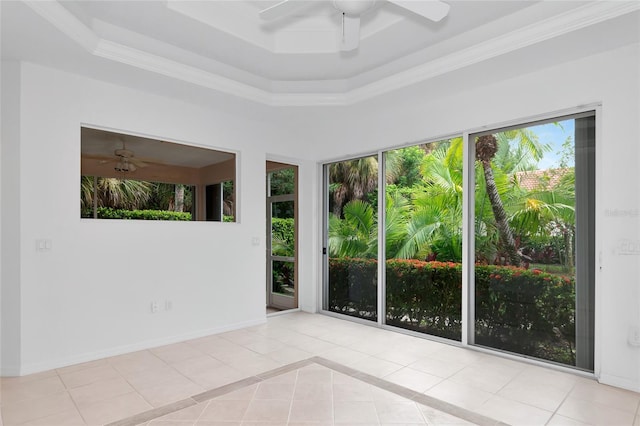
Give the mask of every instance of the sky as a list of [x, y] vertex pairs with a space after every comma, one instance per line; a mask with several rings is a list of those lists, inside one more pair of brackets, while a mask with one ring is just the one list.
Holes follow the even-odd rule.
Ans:
[[[550, 151], [545, 153], [543, 158], [538, 162], [538, 169], [542, 170], [558, 168], [562, 145], [568, 137], [574, 138], [574, 128], [575, 120], [571, 119], [554, 123], [550, 123], [531, 127], [530, 129], [536, 133], [541, 143], [547, 144], [551, 147]], [[568, 163], [569, 166], [574, 166], [574, 160], [572, 157]]]

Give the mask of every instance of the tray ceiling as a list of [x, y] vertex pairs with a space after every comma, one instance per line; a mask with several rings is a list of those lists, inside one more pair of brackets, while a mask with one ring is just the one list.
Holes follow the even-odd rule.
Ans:
[[95, 66], [105, 60], [155, 73], [209, 89], [271, 105], [342, 105], [352, 103], [555, 37], [640, 10], [640, 2], [514, 1], [447, 1], [451, 7], [448, 16], [440, 22], [432, 22], [385, 1], [380, 0], [362, 16], [360, 46], [356, 51], [340, 52], [338, 46], [342, 15], [327, 1], [308, 1], [293, 15], [273, 21], [263, 21], [257, 13], [277, 1], [167, 1], [82, 1], [2, 2], [2, 58], [27, 60], [65, 68], [75, 63]]

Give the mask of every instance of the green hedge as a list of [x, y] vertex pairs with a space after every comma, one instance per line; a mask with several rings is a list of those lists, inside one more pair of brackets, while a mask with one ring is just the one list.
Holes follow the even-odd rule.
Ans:
[[[177, 212], [161, 210], [132, 210], [116, 209], [105, 207], [99, 207], [97, 210], [97, 216], [101, 219], [118, 219], [141, 220], [162, 220], [185, 221], [192, 221], [191, 213], [187, 212]], [[82, 215], [85, 217], [92, 217], [92, 211], [87, 215]]]
[[[575, 303], [574, 280], [533, 270], [500, 266], [476, 265], [475, 343], [482, 345], [571, 365], [575, 364]], [[393, 259], [386, 261], [386, 324], [456, 340], [461, 338], [461, 308], [462, 269], [459, 263]], [[368, 259], [343, 259], [331, 258], [329, 270], [329, 291], [328, 310], [375, 320], [377, 300], [377, 261]]]

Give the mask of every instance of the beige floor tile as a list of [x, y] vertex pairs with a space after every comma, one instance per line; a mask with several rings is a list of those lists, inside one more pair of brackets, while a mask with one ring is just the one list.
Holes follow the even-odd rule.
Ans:
[[340, 401], [334, 403], [334, 420], [335, 424], [348, 423], [378, 424], [378, 418], [376, 410], [376, 405], [370, 401]]
[[499, 396], [494, 396], [478, 408], [477, 412], [486, 416], [509, 424], [525, 426], [530, 426], [545, 425], [554, 413], [552, 411], [548, 411], [518, 402], [506, 399]]
[[293, 341], [285, 342], [289, 345], [302, 350], [307, 351], [315, 355], [319, 355], [326, 352], [339, 347], [334, 344], [315, 338], [307, 336], [303, 336]]
[[454, 416], [448, 413], [426, 406], [418, 404], [418, 407], [422, 414], [427, 424], [431, 425], [450, 426], [448, 425], [470, 426], [474, 424], [460, 418]]
[[253, 396], [254, 399], [261, 400], [286, 400], [290, 401], [293, 397], [295, 385], [294, 383], [283, 383], [262, 382], [258, 386]]
[[300, 382], [295, 385], [295, 389], [293, 397], [294, 400], [313, 400], [332, 401], [332, 385], [329, 383], [309, 383], [305, 382], [301, 383]]
[[68, 389], [72, 389], [78, 387], [87, 385], [92, 383], [121, 377], [120, 373], [110, 365], [106, 364], [102, 364], [93, 367], [89, 367], [77, 370], [72, 370], [69, 372], [61, 372], [60, 377]]
[[578, 381], [584, 380], [576, 375], [568, 373], [552, 370], [548, 368], [537, 366], [528, 366], [514, 379], [519, 381], [537, 384], [545, 386], [553, 387], [566, 392], [570, 391]]
[[3, 405], [16, 403], [25, 400], [44, 397], [45, 396], [63, 392], [67, 389], [57, 375], [37, 380], [33, 380], [22, 382], [17, 381], [9, 382], [3, 381], [0, 386], [0, 398]]
[[430, 396], [461, 407], [470, 410], [475, 410], [492, 397], [493, 394], [448, 380], [445, 380], [424, 393], [429, 396]]
[[177, 421], [194, 422], [199, 419], [205, 409], [208, 405], [209, 401], [197, 404], [169, 414], [162, 417], [158, 420], [168, 420]]
[[430, 358], [437, 359], [444, 361], [451, 361], [465, 364], [469, 364], [477, 362], [488, 357], [489, 356], [473, 350], [447, 345], [443, 345], [440, 349], [428, 355]]
[[522, 380], [519, 376], [500, 390], [497, 394], [502, 397], [553, 412], [557, 409], [569, 392], [556, 387], [527, 380]]
[[410, 368], [432, 375], [443, 378], [447, 378], [465, 368], [468, 364], [452, 361], [444, 361], [428, 357], [423, 357], [408, 365]]
[[550, 420], [547, 424], [549, 426], [593, 426], [588, 423], [581, 422], [577, 420], [562, 416], [556, 413]]
[[201, 369], [195, 372], [186, 375], [187, 378], [206, 389], [214, 389], [227, 384], [232, 383], [247, 377], [247, 375], [234, 369], [229, 366], [221, 365], [223, 366], [216, 367], [212, 369]]
[[[307, 422], [289, 422], [285, 425], [290, 426], [334, 426], [333, 422], [326, 421], [328, 422], [315, 422], [311, 423]], [[255, 426], [250, 423], [246, 423], [242, 426]], [[361, 424], [357, 426], [364, 426]], [[343, 426], [348, 426], [346, 425], [340, 425]], [[270, 425], [265, 425], [268, 426], [272, 426]]]
[[146, 387], [141, 387], [136, 390], [140, 393], [146, 401], [155, 407], [160, 407], [167, 404], [185, 399], [192, 396], [203, 392], [205, 389], [184, 377], [179, 377], [162, 383]]
[[374, 357], [367, 357], [349, 365], [351, 367], [359, 371], [378, 377], [384, 377], [405, 367], [403, 365], [384, 360]]
[[120, 373], [125, 374], [156, 368], [166, 365], [167, 364], [149, 351], [141, 351], [117, 356], [109, 359], [109, 363]]
[[193, 426], [194, 422], [192, 421], [169, 420], [167, 420], [157, 419], [159, 420], [155, 420], [148, 422], [147, 426]]
[[218, 368], [224, 366], [224, 363], [208, 355], [202, 355], [191, 359], [183, 360], [172, 364], [172, 367], [180, 373], [188, 377], [195, 374]]
[[244, 330], [236, 330], [219, 334], [218, 336], [222, 338], [238, 345], [250, 344], [257, 340], [257, 334], [255, 333]]
[[280, 367], [283, 365], [263, 355], [255, 354], [249, 358], [242, 358], [229, 362], [228, 365], [243, 373], [247, 376], [257, 375]]
[[248, 349], [260, 354], [264, 355], [274, 351], [282, 349], [287, 347], [283, 343], [275, 339], [265, 338], [259, 339], [261, 340], [256, 339], [256, 341], [243, 345]]
[[135, 389], [157, 385], [172, 380], [185, 377], [175, 369], [168, 365], [163, 365], [163, 366], [145, 370], [124, 374], [123, 376]]
[[635, 414], [631, 412], [622, 410], [596, 402], [579, 399], [570, 396], [565, 400], [557, 411], [560, 415], [574, 419], [582, 422], [600, 425], [627, 425], [632, 424]]
[[67, 392], [64, 392], [36, 399], [32, 399], [12, 404], [4, 405], [2, 408], [3, 421], [5, 426], [9, 426], [35, 420], [73, 410], [75, 410], [75, 406], [71, 398]]
[[283, 348], [267, 353], [266, 356], [275, 361], [279, 363], [284, 365], [307, 359], [314, 355], [311, 353], [294, 347], [284, 346]]
[[243, 422], [253, 421], [284, 422], [288, 420], [291, 403], [290, 401], [274, 400], [252, 400], [243, 418]]
[[373, 401], [373, 396], [369, 384], [357, 381], [352, 382], [354, 383], [333, 383], [333, 398], [334, 402], [361, 401]]
[[332, 371], [328, 369], [323, 367], [313, 366], [308, 366], [298, 370], [297, 384], [307, 383], [320, 384], [332, 384]]
[[237, 362], [243, 359], [251, 359], [258, 355], [257, 353], [237, 344], [232, 347], [223, 347], [218, 350], [214, 351], [209, 351], [209, 355], [220, 361], [224, 363], [230, 363]]
[[210, 350], [215, 350], [219, 349], [222, 345], [236, 346], [216, 335], [211, 336], [207, 336], [200, 338], [189, 340], [183, 343], [185, 343], [199, 351], [208, 354]]
[[56, 376], [57, 374], [56, 370], [47, 370], [47, 371], [31, 374], [23, 376], [11, 377], [0, 377], [0, 383], [24, 383], [32, 381], [42, 380], [48, 378]]
[[492, 393], [496, 393], [511, 381], [518, 375], [518, 371], [507, 368], [503, 368], [487, 365], [480, 366], [473, 364], [466, 367], [453, 375], [448, 379], [455, 382]]
[[204, 353], [185, 343], [177, 343], [152, 349], [151, 350], [152, 353], [167, 363], [171, 364], [177, 362], [195, 358], [203, 355]]
[[[241, 422], [227, 422], [207, 421], [199, 421], [195, 423], [195, 426], [241, 426], [245, 424]], [[274, 426], [280, 426], [277, 422]]]
[[20, 426], [84, 426], [86, 423], [76, 408], [69, 410], [56, 414], [39, 419], [27, 422]]
[[376, 401], [375, 404], [380, 423], [411, 423], [424, 424], [424, 418], [418, 408], [416, 403], [412, 401]]
[[291, 411], [289, 419], [290, 422], [329, 422], [333, 420], [332, 405], [332, 401], [297, 400], [294, 400], [291, 406]]
[[65, 373], [69, 373], [82, 370], [84, 369], [91, 368], [108, 365], [108, 361], [105, 357], [97, 360], [85, 362], [84, 363], [76, 364], [65, 367], [60, 368], [56, 370], [58, 374]]
[[96, 382], [91, 384], [75, 388], [69, 391], [74, 401], [79, 408], [93, 404], [100, 401], [111, 399], [118, 396], [130, 393], [136, 390], [128, 384], [127, 381], [122, 378], [114, 379]]
[[393, 349], [388, 349], [375, 355], [375, 357], [398, 364], [405, 366], [407, 366], [417, 361], [425, 356], [423, 352], [419, 350], [404, 350], [404, 348], [395, 348]]
[[211, 400], [198, 419], [204, 421], [241, 421], [246, 413], [250, 403], [248, 400], [216, 400]]
[[105, 400], [83, 407], [78, 407], [83, 417], [88, 425], [98, 425], [108, 423], [135, 415], [151, 409], [151, 405], [146, 402], [139, 394], [133, 392], [128, 394], [120, 395], [111, 399]]
[[581, 400], [600, 403], [618, 409], [634, 413], [635, 416], [640, 400], [640, 394], [600, 384], [594, 381], [588, 380], [582, 380], [577, 382], [570, 394], [570, 398], [580, 399]]
[[349, 348], [342, 347], [338, 347], [322, 353], [321, 352], [320, 356], [327, 359], [341, 364], [348, 365], [354, 365], [360, 361], [368, 357], [367, 355], [363, 353]]
[[382, 378], [388, 381], [421, 393], [426, 391], [441, 382], [442, 378], [438, 377], [412, 369], [408, 367], [405, 367]]

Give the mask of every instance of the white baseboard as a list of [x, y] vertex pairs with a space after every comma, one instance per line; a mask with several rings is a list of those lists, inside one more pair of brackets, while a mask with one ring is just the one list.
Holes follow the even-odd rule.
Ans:
[[640, 382], [612, 375], [601, 374], [598, 380], [599, 383], [616, 387], [636, 392], [640, 392]]
[[2, 376], [22, 376], [26, 375], [96, 360], [161, 346], [221, 333], [263, 324], [266, 322], [266, 317], [256, 319], [232, 324], [173, 336], [139, 342], [132, 344], [124, 345], [106, 349], [99, 351], [80, 354], [38, 363], [26, 364], [19, 367], [11, 366], [2, 368], [1, 372]]

